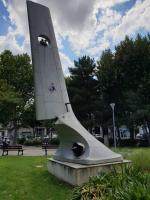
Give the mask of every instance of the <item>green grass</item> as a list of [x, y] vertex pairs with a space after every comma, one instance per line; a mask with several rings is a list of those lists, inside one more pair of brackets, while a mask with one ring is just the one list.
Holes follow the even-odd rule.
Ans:
[[[71, 199], [72, 193], [73, 188], [67, 184], [64, 183], [48, 173], [47, 168], [47, 159], [44, 157], [20, 157], [14, 156], [2, 157], [1, 155], [0, 160], [0, 200], [67, 200]], [[117, 152], [122, 154], [125, 159], [130, 159], [135, 167], [140, 169], [144, 171], [150, 175], [150, 148], [117, 148]]]
[[117, 152], [122, 154], [124, 158], [124, 159], [128, 159], [132, 161], [133, 165], [137, 168], [141, 168], [139, 169], [146, 171], [150, 173], [150, 148], [146, 147], [148, 148], [119, 148], [118, 147]]
[[60, 181], [53, 176], [48, 173], [46, 165], [48, 160], [44, 157], [18, 157], [10, 156], [8, 157], [0, 157], [0, 200], [69, 200], [71, 196], [72, 191], [72, 187]]

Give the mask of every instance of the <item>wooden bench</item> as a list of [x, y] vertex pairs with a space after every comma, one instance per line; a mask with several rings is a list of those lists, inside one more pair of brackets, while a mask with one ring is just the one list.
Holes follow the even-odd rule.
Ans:
[[[6, 147], [2, 147], [2, 156], [7, 155], [8, 155], [8, 152], [11, 151], [18, 151], [18, 155], [19, 157], [21, 151], [21, 155], [23, 155], [23, 151], [24, 151], [21, 145], [9, 145]], [[6, 155], [5, 153], [6, 151]]]
[[42, 145], [42, 149], [46, 150], [45, 151], [45, 156], [47, 156], [47, 151], [50, 149], [57, 149], [58, 147], [58, 145]]

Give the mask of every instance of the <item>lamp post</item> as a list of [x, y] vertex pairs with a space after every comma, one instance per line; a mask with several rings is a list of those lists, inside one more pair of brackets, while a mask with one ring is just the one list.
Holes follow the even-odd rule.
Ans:
[[115, 103], [111, 103], [110, 105], [112, 109], [113, 117], [113, 122], [114, 136], [114, 146], [116, 149], [116, 140], [115, 127], [115, 114], [114, 113]]

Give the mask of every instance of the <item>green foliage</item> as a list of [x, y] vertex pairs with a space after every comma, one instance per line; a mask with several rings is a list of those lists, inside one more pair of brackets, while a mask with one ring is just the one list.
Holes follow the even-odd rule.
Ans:
[[104, 173], [100, 173], [98, 176], [90, 178], [89, 182], [84, 184], [80, 187], [75, 188], [72, 200], [95, 200], [99, 199], [104, 200], [136, 200], [150, 200], [150, 180], [148, 176], [138, 169], [137, 168], [127, 167], [122, 167], [122, 171], [117, 171], [115, 170], [111, 172]]
[[69, 95], [73, 109], [77, 116], [80, 121], [87, 127], [91, 127], [91, 123], [93, 122], [91, 115], [94, 111], [95, 113], [95, 108], [94, 104], [96, 100], [96, 84], [97, 82], [94, 77], [94, 73], [96, 66], [94, 59], [92, 59], [88, 56], [84, 56], [75, 61], [74, 60], [75, 67], [73, 68], [69, 68], [70, 73], [70, 77], [66, 79], [66, 81], [68, 88]]
[[150, 148], [117, 148], [117, 153], [121, 153], [123, 155], [124, 159], [128, 159], [132, 161], [132, 165], [124, 167], [123, 166], [119, 172], [120, 167], [119, 169], [118, 167], [116, 172], [115, 168], [112, 172], [106, 173], [101, 173], [97, 176], [92, 178], [90, 178], [89, 182], [84, 184], [81, 186], [74, 189], [72, 200], [99, 200], [97, 199], [104, 200], [144, 200], [149, 200], [150, 198], [150, 174], [149, 176], [150, 168]]
[[18, 144], [24, 145], [24, 144], [26, 140], [26, 138], [22, 137], [24, 138], [18, 138], [17, 141]]
[[13, 120], [15, 112], [15, 107], [19, 104], [21, 104], [23, 100], [18, 92], [16, 92], [14, 87], [9, 85], [6, 80], [0, 79], [0, 121], [4, 126], [8, 124], [11, 120]]
[[16, 134], [18, 126], [21, 125], [23, 119], [25, 119], [24, 113], [26, 113], [26, 108], [30, 106], [30, 102], [32, 98], [33, 101], [33, 83], [32, 68], [30, 62], [30, 58], [27, 54], [17, 55], [13, 55], [10, 51], [6, 50], [0, 54], [0, 108], [0, 123], [4, 126], [8, 125], [11, 121], [11, 130], [13, 130], [14, 138], [14, 142], [16, 142], [16, 138], [17, 138]]
[[24, 142], [24, 145], [29, 146], [35, 146], [42, 145], [42, 139], [38, 138], [32, 138], [34, 139], [29, 139]]
[[[115, 109], [116, 126], [119, 127], [121, 125], [126, 124], [131, 132], [133, 140], [135, 127], [142, 124], [146, 125], [150, 128], [150, 46], [150, 35], [142, 37], [138, 34], [135, 40], [126, 37], [124, 41], [117, 45], [114, 52], [109, 49], [103, 52], [96, 64], [93, 59], [88, 56], [84, 56], [75, 61], [74, 60], [75, 67], [70, 69], [70, 77], [66, 78], [67, 86], [71, 104], [77, 117], [85, 127], [91, 130], [94, 125], [101, 125], [105, 133], [107, 134], [107, 127], [112, 125], [112, 112], [109, 104], [113, 102], [116, 104]], [[35, 127], [37, 124], [35, 117], [35, 113], [33, 89], [33, 81], [32, 70], [29, 56], [26, 54], [18, 55], [14, 55], [9, 51], [5, 51], [0, 54], [0, 123], [5, 126], [11, 123], [16, 132], [18, 126]], [[53, 123], [49, 122], [42, 122], [42, 124], [48, 128]]]
[[[18, 142], [18, 144], [20, 144], [28, 146], [39, 146], [40, 145], [41, 146], [43, 142], [43, 139], [39, 138], [31, 138], [29, 139], [21, 138], [17, 140]], [[51, 139], [52, 140], [48, 139], [46, 140], [48, 144], [55, 145], [59, 145], [60, 143], [59, 138], [55, 138]]]
[[30, 127], [34, 128], [37, 124], [38, 125], [40, 124], [36, 121], [35, 104], [31, 104], [27, 105], [24, 109], [23, 111], [22, 109], [22, 114], [20, 118], [21, 123], [23, 127]]
[[[142, 37], [139, 34], [134, 40], [127, 37], [121, 43], [117, 45], [114, 52], [109, 49], [104, 51], [99, 59], [96, 64], [90, 57], [84, 56], [75, 61], [75, 68], [70, 69], [71, 76], [66, 80], [72, 105], [76, 115], [83, 123], [87, 127], [94, 126], [95, 122], [99, 124], [104, 128], [112, 125], [112, 114], [111, 109], [109, 104], [113, 102], [116, 104], [115, 110], [116, 122], [117, 128], [121, 125], [126, 124], [131, 132], [132, 140], [134, 136], [134, 129], [136, 125], [143, 124], [150, 126], [150, 54], [150, 35]], [[90, 117], [92, 112], [94, 115], [94, 120]]]
[[119, 140], [118, 146], [121, 147], [136, 147], [137, 143], [137, 140], [133, 139], [135, 140], [131, 139], [124, 139], [120, 141]]
[[51, 138], [50, 144], [53, 145], [59, 145], [60, 143], [60, 142], [59, 138], [53, 138], [52, 140]]
[[27, 54], [13, 55], [10, 51], [6, 50], [0, 54], [0, 79], [2, 79], [6, 80], [8, 84], [12, 86], [15, 90], [21, 94], [25, 101], [32, 97], [33, 97], [33, 85], [32, 70], [30, 62], [30, 58]]

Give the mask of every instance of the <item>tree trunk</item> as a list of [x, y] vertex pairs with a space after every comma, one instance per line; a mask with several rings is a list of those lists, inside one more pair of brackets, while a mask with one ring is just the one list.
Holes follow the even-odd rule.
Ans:
[[130, 135], [131, 140], [134, 140], [134, 127], [132, 123], [129, 127]]
[[120, 131], [118, 126], [116, 126], [116, 130], [118, 137], [117, 144], [120, 145], [121, 138], [120, 137]]
[[107, 146], [111, 145], [109, 144], [108, 131], [108, 127], [104, 126], [102, 126], [102, 132], [103, 132], [104, 144]]
[[149, 147], [150, 145], [150, 123], [148, 122], [147, 121], [147, 125], [149, 132], [148, 131], [147, 136]]
[[17, 130], [18, 130], [17, 126], [15, 122], [13, 122], [13, 127], [8, 130], [10, 140], [10, 144], [15, 145], [17, 144]]

